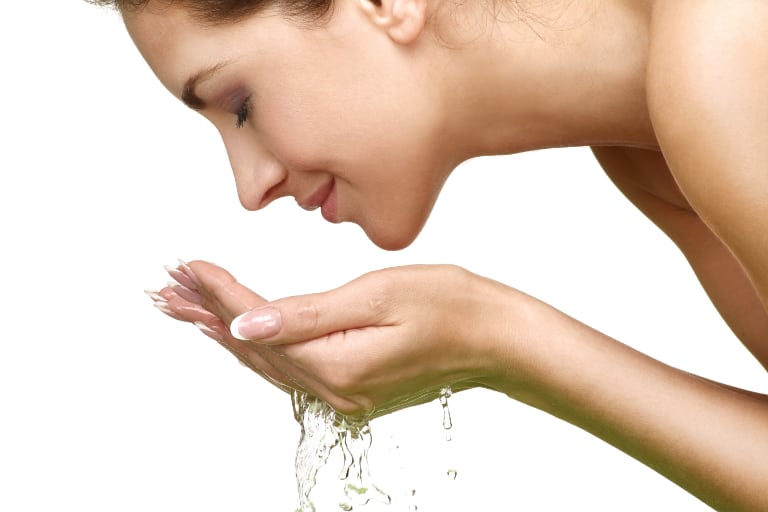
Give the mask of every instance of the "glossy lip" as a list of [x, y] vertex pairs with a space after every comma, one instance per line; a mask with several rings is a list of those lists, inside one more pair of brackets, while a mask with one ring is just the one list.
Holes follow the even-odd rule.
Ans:
[[331, 189], [323, 202], [321, 206], [321, 211], [323, 218], [329, 222], [336, 223], [340, 222], [338, 218], [337, 196], [337, 192], [335, 180], [331, 180]]
[[297, 201], [300, 207], [306, 210], [311, 211], [315, 210], [323, 205], [334, 188], [334, 179], [332, 178], [324, 183], [309, 196], [301, 201]]

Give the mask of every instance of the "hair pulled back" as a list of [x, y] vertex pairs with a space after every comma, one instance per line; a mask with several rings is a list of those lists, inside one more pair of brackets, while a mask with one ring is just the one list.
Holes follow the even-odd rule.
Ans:
[[[187, 10], [194, 18], [207, 23], [216, 24], [236, 22], [265, 9], [271, 7], [276, 7], [286, 15], [311, 19], [319, 19], [331, 11], [333, 0], [154, 0], [165, 5], [176, 4]], [[123, 14], [145, 8], [152, 0], [88, 0], [89, 2], [97, 5], [114, 7]]]

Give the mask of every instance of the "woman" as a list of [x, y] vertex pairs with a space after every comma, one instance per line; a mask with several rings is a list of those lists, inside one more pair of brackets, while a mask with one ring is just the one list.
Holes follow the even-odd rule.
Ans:
[[[138, 0], [117, 2], [133, 40], [163, 85], [217, 126], [227, 148], [243, 206], [256, 211], [280, 196], [293, 196], [304, 209], [320, 208], [327, 221], [358, 223], [374, 243], [387, 249], [402, 249], [416, 238], [451, 170], [467, 158], [560, 146], [588, 146], [618, 188], [681, 248], [723, 319], [764, 367], [768, 366], [768, 5], [761, 1], [730, 2], [683, 0], [564, 2], [400, 0], [274, 1]], [[202, 261], [170, 270], [179, 283], [154, 295], [159, 308], [175, 318], [192, 322], [278, 386], [305, 389], [346, 414], [377, 415], [414, 403], [448, 382], [456, 389], [481, 386], [497, 390], [589, 431], [650, 466], [718, 510], [768, 510], [768, 398], [679, 371], [621, 344], [520, 291], [450, 266], [418, 266], [375, 271], [333, 291], [267, 302], [220, 268]]]

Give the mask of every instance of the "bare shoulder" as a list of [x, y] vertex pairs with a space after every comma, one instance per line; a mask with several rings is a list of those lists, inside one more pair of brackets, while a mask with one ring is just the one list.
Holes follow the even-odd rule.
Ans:
[[761, 136], [764, 142], [768, 125], [768, 10], [768, 2], [761, 0], [667, 0], [657, 2], [652, 16], [647, 85], [649, 106], [659, 140], [665, 152], [679, 149], [673, 144], [681, 140], [689, 145], [697, 135], [705, 142], [718, 141], [736, 145], [753, 144], [755, 136]]
[[[688, 77], [695, 81], [705, 80], [708, 87], [722, 86], [725, 82], [732, 85], [730, 76], [721, 72], [724, 67], [731, 72], [745, 72], [754, 77], [755, 73], [768, 74], [768, 57], [765, 52], [768, 47], [768, 3], [763, 0], [740, 0], [736, 2], [725, 0], [657, 0], [651, 14], [650, 66], [649, 85], [653, 87], [652, 93], [674, 92], [678, 88], [668, 89], [671, 83], [665, 83], [664, 78], [669, 72], [678, 78]], [[688, 90], [683, 92], [694, 93], [701, 88], [696, 86], [696, 90]], [[706, 92], [724, 92], [710, 89]], [[652, 99], [664, 100], [657, 96]]]
[[762, 0], [658, 0], [652, 16], [647, 85], [649, 106], [655, 131], [666, 161], [682, 192], [698, 215], [737, 257], [758, 290], [764, 305], [768, 305], [768, 2]]

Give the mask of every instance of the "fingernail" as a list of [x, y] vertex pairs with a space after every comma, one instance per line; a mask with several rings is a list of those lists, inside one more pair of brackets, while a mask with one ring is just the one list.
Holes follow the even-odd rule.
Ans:
[[178, 283], [193, 291], [197, 291], [198, 289], [197, 285], [192, 279], [179, 269], [166, 265], [164, 268], [169, 275]]
[[148, 295], [151, 299], [157, 302], [157, 301], [161, 301], [165, 302], [165, 299], [157, 292], [158, 291], [146, 289], [148, 290], [144, 290], [144, 293]]
[[172, 312], [169, 307], [167, 303], [167, 302], [162, 301], [158, 301], [154, 303], [154, 307], [155, 307], [159, 310], [167, 315], [172, 316], [173, 316]]
[[202, 322], [194, 322], [194, 324], [202, 333], [211, 338], [215, 340], [220, 342], [224, 340], [224, 336], [220, 333]]
[[280, 312], [274, 308], [269, 307], [260, 309], [249, 311], [240, 315], [233, 320], [230, 325], [230, 331], [233, 337], [244, 341], [263, 339], [276, 335], [280, 330], [282, 325]]
[[180, 284], [176, 283], [169, 282], [168, 286], [181, 297], [190, 302], [200, 305], [204, 303], [203, 297], [197, 292], [191, 290]]

